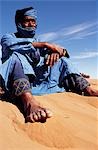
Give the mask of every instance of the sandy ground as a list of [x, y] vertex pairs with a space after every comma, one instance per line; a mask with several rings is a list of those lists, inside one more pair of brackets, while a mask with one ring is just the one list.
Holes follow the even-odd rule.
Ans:
[[[22, 114], [18, 108], [14, 105], [8, 102], [4, 101], [0, 101], [0, 150], [97, 150], [98, 148], [98, 98], [96, 97], [87, 97], [81, 96], [77, 94], [69, 92], [70, 93], [62, 93], [40, 96], [35, 96], [36, 98], [42, 105], [47, 107], [51, 109], [53, 113], [53, 117], [49, 119], [48, 119], [46, 123], [26, 123], [24, 122], [24, 118]], [[91, 84], [93, 87], [98, 89], [98, 80], [90, 80]]]

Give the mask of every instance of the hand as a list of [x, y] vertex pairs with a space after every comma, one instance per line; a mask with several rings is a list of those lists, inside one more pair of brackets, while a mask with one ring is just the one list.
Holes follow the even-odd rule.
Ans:
[[56, 44], [53, 44], [45, 42], [33, 42], [32, 45], [36, 48], [46, 48], [52, 52], [53, 53], [57, 53], [61, 56], [60, 57], [64, 56], [68, 58], [69, 58], [69, 55], [66, 49], [65, 48], [60, 46]]
[[61, 56], [57, 53], [51, 53], [53, 54], [49, 54], [47, 58], [46, 63], [47, 65], [52, 66], [56, 63], [54, 62], [57, 62], [60, 57]]

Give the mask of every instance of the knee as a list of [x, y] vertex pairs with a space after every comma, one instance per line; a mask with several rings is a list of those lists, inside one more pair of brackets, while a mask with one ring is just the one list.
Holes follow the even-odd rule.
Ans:
[[21, 62], [19, 58], [16, 56], [18, 55], [12, 54], [12, 59], [11, 63], [12, 69], [14, 65], [14, 67], [17, 66], [17, 69], [20, 68], [21, 64]]
[[[18, 55], [12, 54], [11, 60], [10, 63], [10, 69], [9, 73], [12, 74], [12, 72], [15, 73], [13, 72], [17, 72], [17, 73], [20, 72], [21, 69], [22, 71], [22, 67], [20, 59], [16, 56]], [[18, 71], [18, 70], [19, 70], [20, 71]]]
[[13, 54], [12, 57], [12, 62], [17, 63], [15, 64], [20, 64], [21, 62], [19, 58], [18, 59], [17, 55]]

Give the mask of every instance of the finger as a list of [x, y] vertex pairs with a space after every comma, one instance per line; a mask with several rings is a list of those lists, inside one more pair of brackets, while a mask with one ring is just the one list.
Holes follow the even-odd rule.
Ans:
[[52, 65], [56, 64], [54, 63], [57, 62], [57, 54], [54, 54], [53, 57]]
[[53, 64], [52, 64], [53, 66], [55, 62], [56, 63], [57, 62], [59, 58], [59, 54], [55, 53], [53, 59]]
[[57, 62], [59, 59], [59, 54], [57, 54], [56, 56]]
[[52, 67], [55, 63], [56, 61], [57, 63], [57, 53], [53, 53], [51, 56], [51, 60], [50, 64]]
[[52, 54], [51, 55], [50, 62], [50, 66], [52, 66], [56, 63], [54, 62], [57, 62], [59, 58], [59, 54], [55, 53], [54, 53]]
[[59, 58], [59, 54], [57, 52], [54, 56], [54, 62], [57, 62]]
[[54, 62], [54, 54], [51, 54], [50, 60], [49, 64], [51, 65], [49, 66], [53, 66]]
[[50, 55], [48, 55], [46, 62], [47, 66], [49, 63], [50, 59]]

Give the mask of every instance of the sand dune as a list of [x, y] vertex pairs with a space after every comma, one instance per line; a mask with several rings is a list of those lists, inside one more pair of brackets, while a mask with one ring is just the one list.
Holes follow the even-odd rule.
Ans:
[[[98, 125], [97, 127], [98, 119], [98, 98], [96, 97], [86, 97], [73, 93], [69, 92], [71, 93], [61, 93], [48, 95], [40, 96], [36, 96], [36, 99], [45, 106], [49, 108], [53, 111], [53, 117], [49, 119], [48, 119], [46, 123], [24, 123], [24, 118], [22, 114], [16, 106], [8, 102], [2, 101], [0, 101], [0, 150], [97, 150], [98, 148]], [[94, 88], [98, 88], [98, 80], [90, 80], [91, 83]]]

